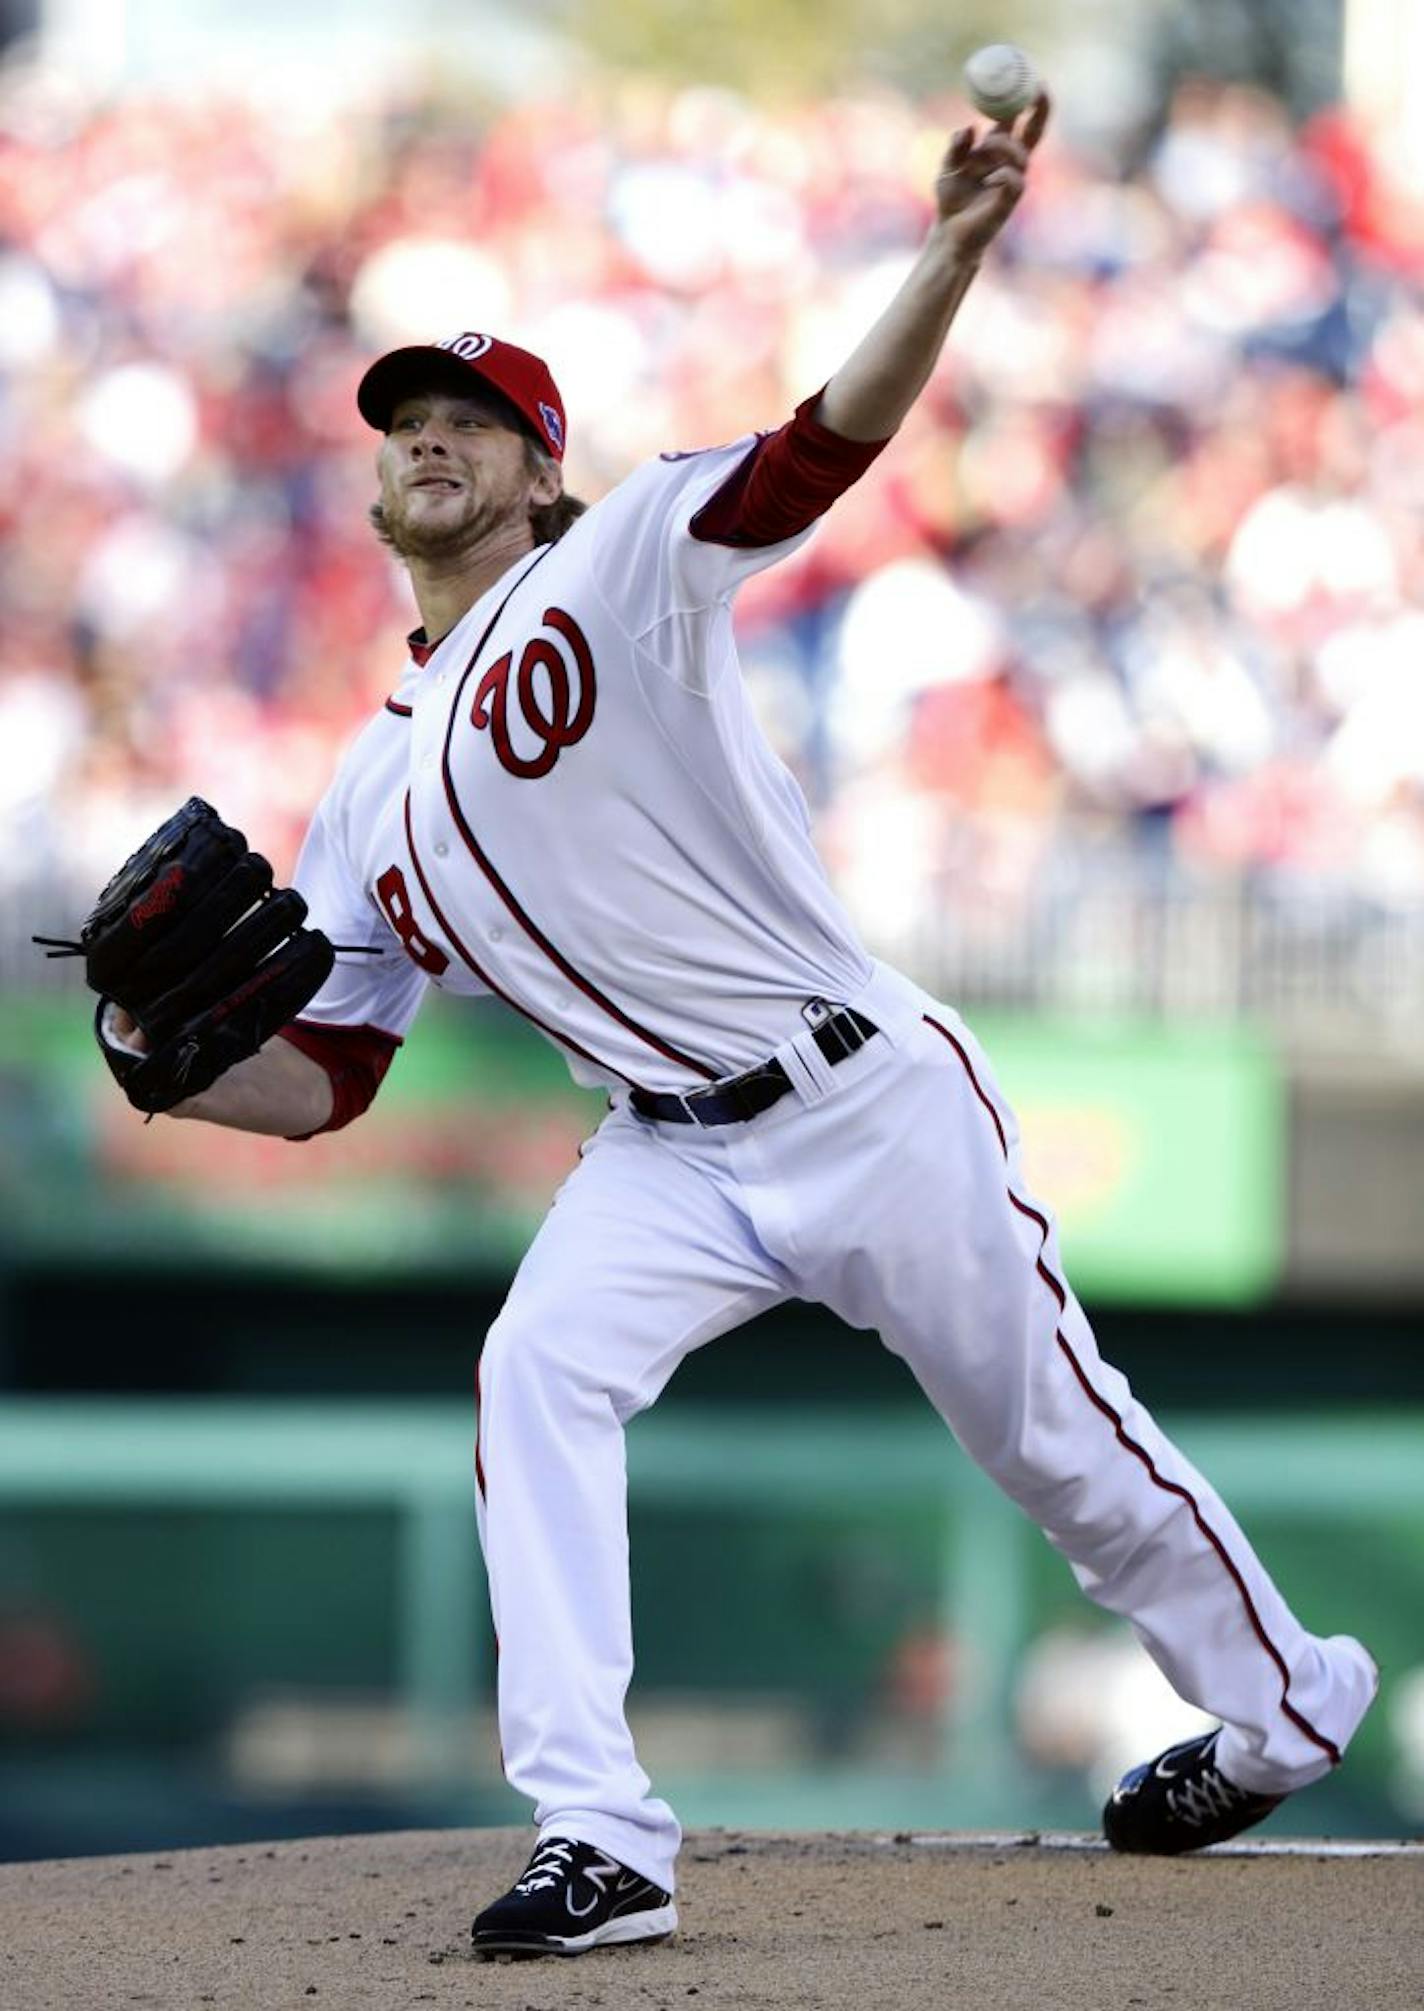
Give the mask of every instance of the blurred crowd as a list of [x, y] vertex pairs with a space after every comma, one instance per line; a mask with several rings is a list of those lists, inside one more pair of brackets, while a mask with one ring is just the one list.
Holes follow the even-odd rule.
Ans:
[[[502, 108], [431, 97], [325, 111], [199, 95], [87, 103], [52, 77], [19, 70], [0, 80], [0, 891], [45, 882], [86, 896], [175, 801], [198, 789], [285, 867], [343, 742], [394, 684], [413, 613], [401, 575], [368, 529], [374, 443], [352, 405], [363, 363], [389, 341], [490, 326], [548, 356], [570, 409], [570, 487], [593, 499], [643, 457], [776, 425], [836, 367], [897, 283], [929, 221], [935, 164], [962, 107], [877, 93], [770, 114], [726, 93], [620, 82]], [[1366, 133], [1336, 111], [1299, 130], [1259, 91], [1198, 81], [1181, 86], [1157, 127], [1115, 160], [1049, 132], [1021, 212], [973, 290], [937, 375], [897, 442], [797, 559], [754, 581], [740, 603], [744, 658], [771, 734], [803, 781], [841, 887], [881, 940], [912, 932], [929, 911], [1002, 914], [1027, 907], [1066, 859], [1128, 851], [1149, 872], [1311, 879], [1387, 905], [1424, 897], [1424, 219]]]

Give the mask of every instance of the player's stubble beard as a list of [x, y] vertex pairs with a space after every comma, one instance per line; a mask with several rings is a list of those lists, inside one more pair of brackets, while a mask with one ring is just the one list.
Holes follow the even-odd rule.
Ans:
[[399, 494], [385, 493], [370, 515], [379, 533], [400, 558], [429, 564], [453, 560], [476, 548], [513, 519], [514, 510], [510, 500], [488, 495], [482, 497], [466, 492], [463, 510], [443, 523], [413, 521]]

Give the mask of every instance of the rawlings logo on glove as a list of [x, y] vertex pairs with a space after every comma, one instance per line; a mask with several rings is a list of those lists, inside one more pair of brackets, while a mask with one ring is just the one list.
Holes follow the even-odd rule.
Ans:
[[[106, 885], [75, 943], [37, 937], [54, 954], [84, 956], [87, 982], [99, 996], [94, 1032], [107, 1063], [133, 1106], [152, 1115], [201, 1092], [295, 1018], [325, 982], [334, 962], [334, 948], [321, 931], [304, 927], [306, 904], [295, 890], [274, 888], [271, 863], [248, 848], [244, 834], [224, 824], [212, 807], [194, 796], [147, 841]], [[109, 1008], [117, 1005], [131, 1017], [147, 1041], [147, 1053], [125, 1049], [108, 1037]]]
[[136, 902], [129, 914], [130, 925], [136, 930], [142, 929], [147, 922], [171, 910], [177, 903], [184, 876], [183, 867], [175, 866], [158, 881], [147, 898]]

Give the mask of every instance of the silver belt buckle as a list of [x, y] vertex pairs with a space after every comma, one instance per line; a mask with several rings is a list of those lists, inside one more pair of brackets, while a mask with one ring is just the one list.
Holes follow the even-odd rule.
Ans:
[[839, 1010], [822, 997], [816, 997], [807, 1001], [801, 1008], [801, 1015], [809, 1027], [814, 1030], [826, 1024], [834, 1015]]

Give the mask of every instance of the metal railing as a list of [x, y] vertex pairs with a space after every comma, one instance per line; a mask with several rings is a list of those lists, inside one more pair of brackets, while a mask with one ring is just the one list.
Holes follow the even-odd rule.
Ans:
[[[898, 935], [877, 931], [875, 916], [861, 917], [871, 947], [907, 969], [937, 995], [968, 1006], [1072, 1014], [1128, 1014], [1166, 1020], [1249, 1018], [1287, 1033], [1352, 1038], [1371, 1027], [1410, 1044], [1424, 1036], [1424, 901], [1389, 904], [1309, 881], [1237, 876], [1199, 877], [1123, 848], [1092, 855], [1068, 853], [1019, 900], [989, 904], [948, 886]], [[33, 931], [62, 934], [77, 905], [56, 889], [30, 888], [0, 906], [0, 994], [80, 993], [83, 981], [74, 962], [46, 961], [29, 939]]]
[[1350, 1036], [1364, 1028], [1380, 1028], [1408, 1040], [1418, 1027], [1424, 1002], [1424, 901], [1391, 905], [1318, 883], [1238, 876], [1205, 879], [1122, 852], [1090, 863], [1070, 859], [1022, 901], [994, 912], [947, 897], [926, 910], [903, 941], [876, 945], [939, 995], [978, 1006], [1060, 1013], [1128, 1014], [1167, 1020], [1246, 1018], [1290, 1033]]

